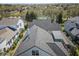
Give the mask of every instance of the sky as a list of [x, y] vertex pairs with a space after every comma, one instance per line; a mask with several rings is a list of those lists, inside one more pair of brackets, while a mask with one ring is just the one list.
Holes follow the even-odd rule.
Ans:
[[79, 0], [0, 0], [0, 4], [18, 4], [16, 3], [21, 4], [42, 4], [40, 3], [44, 4], [55, 3], [79, 3]]

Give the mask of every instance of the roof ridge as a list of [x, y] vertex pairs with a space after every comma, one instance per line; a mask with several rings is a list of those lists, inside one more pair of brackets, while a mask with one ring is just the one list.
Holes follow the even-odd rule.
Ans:
[[36, 26], [36, 36], [34, 40], [34, 44], [36, 47], [36, 43], [38, 31], [38, 26], [34, 25]]

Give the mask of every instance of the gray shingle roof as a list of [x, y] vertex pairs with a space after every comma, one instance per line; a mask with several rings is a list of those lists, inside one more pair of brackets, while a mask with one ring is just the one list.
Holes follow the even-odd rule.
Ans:
[[63, 47], [62, 43], [60, 42], [56, 42], [54, 43], [50, 43], [48, 44], [53, 51], [59, 56], [65, 56], [66, 54], [62, 51], [65, 51], [66, 53], [66, 51]]
[[[63, 53], [61, 52], [60, 54], [56, 54], [54, 50], [52, 49], [54, 48], [49, 48], [51, 47], [47, 44], [52, 43], [54, 43], [52, 36], [46, 31], [43, 29], [35, 25], [33, 26], [35, 29], [34, 28], [30, 34], [29, 33], [28, 39], [25, 39], [21, 44], [17, 50], [15, 54], [15, 55], [19, 55], [26, 50], [27, 50], [35, 46], [38, 47], [43, 50], [52, 55], [63, 55], [65, 54], [62, 54], [66, 52], [64, 50]], [[59, 47], [55, 48], [58, 49], [58, 48]], [[64, 48], [63, 45], [62, 47]], [[60, 51], [59, 49], [58, 51]], [[60, 44], [59, 43], [59, 45], [60, 45]], [[58, 46], [58, 45], [57, 44], [57, 46]], [[56, 49], [56, 51], [57, 51], [57, 50]]]
[[73, 22], [78, 22], [79, 24], [79, 16], [77, 16], [75, 17], [67, 19]]
[[79, 34], [79, 29], [75, 28], [70, 32], [75, 36], [78, 34]]
[[[67, 19], [69, 20], [65, 22], [65, 29], [69, 34], [70, 32], [70, 36], [71, 34], [75, 37], [78, 33], [79, 35], [79, 28], [78, 30], [79, 26], [79, 17], [78, 16], [76, 17]], [[71, 31], [69, 30], [72, 29]]]
[[33, 22], [29, 24], [29, 28], [33, 26], [34, 25], [36, 25], [48, 31], [59, 30], [61, 30], [61, 28], [59, 24], [55, 22], [51, 23], [51, 20], [33, 20]]
[[65, 23], [64, 27], [65, 25], [65, 30], [69, 31], [71, 28], [76, 28], [76, 27], [75, 23], [70, 22], [72, 21], [69, 21], [65, 22]]

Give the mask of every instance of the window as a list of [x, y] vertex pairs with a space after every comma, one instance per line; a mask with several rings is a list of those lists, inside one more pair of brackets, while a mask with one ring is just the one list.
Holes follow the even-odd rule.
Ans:
[[10, 44], [12, 43], [11, 39], [10, 42], [9, 40], [7, 44], [11, 45]]
[[17, 31], [16, 35], [20, 34], [18, 33]]
[[15, 36], [13, 36], [12, 38], [14, 41], [15, 37]]
[[39, 51], [37, 50], [32, 50], [32, 55], [35, 56], [39, 56]]
[[35, 51], [33, 49], [32, 54], [33, 55], [35, 56]]
[[19, 27], [19, 25], [15, 25], [17, 26], [18, 29]]
[[20, 25], [21, 27], [21, 22]]
[[39, 56], [39, 52], [40, 51], [36, 50], [36, 56]]
[[0, 44], [5, 40], [1, 38], [0, 37], [1, 42], [0, 40]]
[[4, 48], [3, 51], [6, 52], [6, 48]]
[[10, 41], [8, 43], [10, 46]]

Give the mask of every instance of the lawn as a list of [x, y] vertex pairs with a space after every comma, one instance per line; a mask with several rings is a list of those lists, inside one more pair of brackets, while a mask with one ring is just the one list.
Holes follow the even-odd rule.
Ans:
[[79, 57], [79, 48], [78, 49], [77, 47], [76, 52]]

